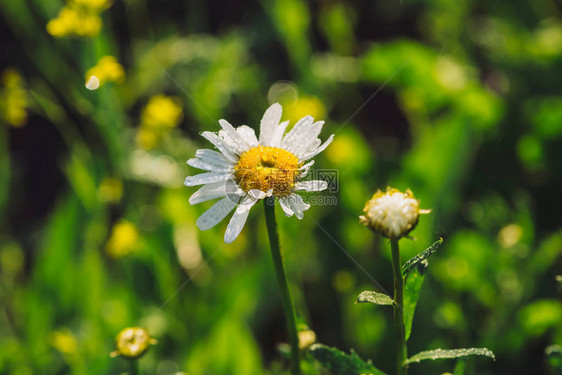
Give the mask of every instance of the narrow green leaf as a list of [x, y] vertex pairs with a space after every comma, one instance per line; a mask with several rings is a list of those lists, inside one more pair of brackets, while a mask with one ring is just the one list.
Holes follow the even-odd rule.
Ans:
[[495, 360], [495, 356], [492, 351], [486, 348], [464, 348], [460, 349], [438, 349], [427, 351], [421, 352], [417, 354], [405, 361], [405, 364], [418, 363], [424, 360], [451, 359], [464, 357], [469, 356], [486, 356], [491, 358]]
[[461, 358], [456, 362], [454, 370], [453, 375], [464, 375], [466, 369], [467, 363], [465, 358]]
[[411, 332], [414, 314], [417, 303], [428, 265], [427, 259], [418, 264], [414, 271], [407, 274], [405, 282], [404, 293], [404, 307], [405, 339], [408, 340], [410, 336]]
[[387, 295], [382, 293], [378, 293], [373, 291], [362, 291], [357, 298], [356, 303], [370, 303], [380, 305], [394, 305], [394, 300]]
[[437, 251], [437, 250], [443, 242], [443, 238], [441, 238], [434, 243], [424, 251], [407, 261], [402, 267], [402, 274], [405, 275], [409, 272], [421, 262], [426, 259]]
[[362, 360], [352, 348], [350, 351], [350, 355], [338, 349], [321, 344], [314, 344], [310, 347], [309, 352], [315, 360], [316, 360], [326, 369], [332, 373], [340, 375], [357, 375], [361, 374], [384, 375], [386, 374], [374, 367], [370, 360], [366, 361]]
[[548, 364], [555, 370], [557, 374], [562, 374], [562, 346], [558, 345], [549, 345], [545, 350], [546, 355]]

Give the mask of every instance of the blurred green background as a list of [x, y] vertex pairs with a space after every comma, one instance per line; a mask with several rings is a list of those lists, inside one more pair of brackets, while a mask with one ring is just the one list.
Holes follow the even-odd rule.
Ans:
[[[335, 142], [317, 158], [316, 168], [339, 170], [337, 205], [314, 205], [301, 221], [278, 214], [286, 263], [300, 319], [316, 332], [317, 341], [348, 351], [351, 347], [390, 374], [395, 366], [391, 310], [353, 304], [359, 291], [377, 288], [340, 248], [345, 250], [387, 290], [393, 289], [388, 244], [357, 223], [365, 201], [380, 187], [410, 188], [432, 214], [422, 216], [414, 240], [401, 240], [404, 261], [443, 236], [446, 244], [432, 257], [409, 343], [411, 355], [425, 349], [485, 346], [494, 351], [498, 360], [471, 359], [466, 374], [551, 374], [544, 348], [562, 342], [561, 289], [554, 277], [562, 272], [562, 5], [558, 0], [512, 1], [505, 0], [229, 1], [68, 0], [0, 0], [0, 212], [0, 374], [120, 374], [128, 369], [125, 360], [109, 358], [117, 332], [128, 326], [144, 326], [159, 342], [139, 362], [145, 374], [281, 374], [283, 358], [275, 346], [287, 339], [260, 205], [254, 209], [241, 236], [230, 246], [222, 242], [226, 221], [206, 232], [199, 232], [193, 223], [213, 202], [190, 206], [187, 199], [196, 189], [182, 187], [184, 177], [199, 172], [183, 163], [199, 148], [210, 146], [198, 133], [218, 130], [217, 118], [255, 127], [270, 102], [283, 103], [285, 119], [295, 121], [307, 114], [326, 121], [324, 137], [335, 132]], [[411, 365], [410, 374], [437, 374], [454, 370], [454, 360]]]

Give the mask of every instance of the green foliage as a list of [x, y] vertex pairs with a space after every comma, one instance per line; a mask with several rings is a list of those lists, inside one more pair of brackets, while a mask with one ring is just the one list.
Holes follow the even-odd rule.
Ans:
[[408, 340], [410, 336], [416, 307], [427, 269], [428, 265], [427, 259], [417, 264], [413, 271], [409, 272], [406, 277], [404, 287], [404, 307], [405, 338]]
[[559, 345], [552, 345], [545, 348], [545, 352], [548, 364], [554, 370], [556, 374], [562, 374], [562, 347]]
[[362, 291], [357, 298], [356, 303], [368, 303], [380, 305], [394, 305], [394, 300], [385, 294], [372, 291]]
[[352, 348], [350, 351], [350, 355], [337, 349], [320, 344], [314, 344], [309, 350], [310, 355], [316, 360], [321, 363], [324, 368], [335, 374], [342, 375], [358, 375], [367, 373], [375, 375], [384, 375], [384, 373], [373, 366], [370, 360], [365, 362], [357, 354]]
[[401, 271], [404, 276], [420, 263], [436, 252], [443, 242], [442, 237], [438, 240], [429, 247], [421, 253], [412, 258], [402, 265]]
[[407, 364], [416, 363], [426, 360], [451, 359], [460, 358], [470, 356], [485, 356], [491, 358], [495, 360], [495, 356], [493, 352], [485, 348], [464, 348], [462, 349], [438, 349], [421, 352], [409, 358], [406, 362]]

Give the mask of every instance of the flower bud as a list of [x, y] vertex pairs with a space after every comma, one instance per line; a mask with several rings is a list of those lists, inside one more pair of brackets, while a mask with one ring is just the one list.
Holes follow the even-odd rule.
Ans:
[[151, 345], [157, 344], [157, 340], [151, 338], [145, 329], [137, 327], [130, 327], [122, 330], [116, 337], [116, 342], [117, 350], [111, 353], [110, 356], [113, 357], [121, 356], [128, 359], [136, 359], [143, 355]]
[[393, 188], [388, 187], [385, 193], [378, 190], [366, 204], [364, 208], [364, 215], [360, 216], [360, 222], [372, 230], [379, 233], [385, 237], [392, 239], [398, 239], [407, 235], [410, 231], [414, 229], [418, 222], [419, 214], [429, 213], [431, 210], [423, 210], [419, 208], [419, 202], [414, 196], [410, 189], [407, 189], [405, 193]]

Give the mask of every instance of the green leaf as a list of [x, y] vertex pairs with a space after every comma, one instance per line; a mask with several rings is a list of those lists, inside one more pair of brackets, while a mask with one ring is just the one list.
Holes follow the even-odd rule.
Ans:
[[424, 360], [449, 359], [459, 358], [469, 356], [486, 356], [491, 358], [495, 360], [495, 356], [492, 351], [486, 348], [464, 348], [460, 349], [452, 349], [448, 350], [444, 349], [438, 349], [427, 351], [421, 352], [406, 360], [404, 364], [418, 363]]
[[405, 339], [408, 340], [410, 336], [411, 332], [414, 314], [417, 303], [428, 265], [427, 259], [418, 264], [414, 271], [409, 273], [408, 274], [405, 281], [404, 294], [404, 307]]
[[562, 374], [562, 346], [558, 345], [549, 345], [545, 350], [546, 355], [548, 364], [555, 370], [557, 374]]
[[436, 252], [443, 242], [443, 237], [438, 240], [429, 247], [421, 253], [412, 258], [405, 263], [402, 267], [402, 274], [405, 275], [409, 272], [421, 262]]
[[350, 355], [338, 349], [319, 344], [314, 344], [310, 347], [309, 352], [313, 358], [319, 362], [324, 368], [333, 373], [340, 375], [357, 375], [362, 374], [385, 375], [385, 373], [375, 368], [370, 360], [366, 361], [362, 360], [352, 348], [350, 351]]
[[462, 358], [456, 362], [454, 370], [453, 375], [464, 375], [466, 368], [467, 364], [466, 359]]
[[370, 303], [380, 305], [394, 305], [394, 300], [387, 295], [382, 293], [378, 293], [373, 291], [362, 291], [357, 298], [356, 303]]

